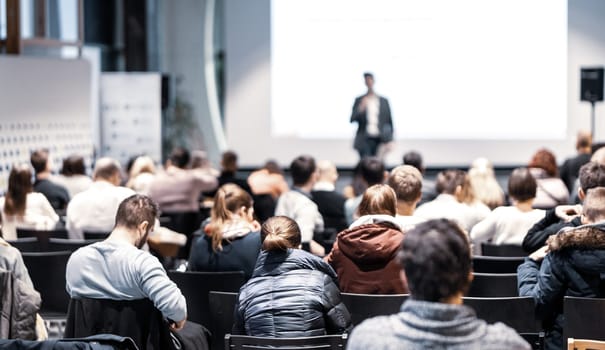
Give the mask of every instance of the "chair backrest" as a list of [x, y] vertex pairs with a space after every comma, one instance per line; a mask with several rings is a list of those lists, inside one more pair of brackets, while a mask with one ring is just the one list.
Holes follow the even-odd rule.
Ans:
[[347, 293], [341, 293], [342, 300], [351, 315], [351, 321], [354, 327], [364, 320], [375, 316], [395, 314], [399, 312], [402, 303], [410, 296], [407, 294], [380, 295]]
[[27, 268], [35, 289], [40, 293], [42, 298], [41, 313], [55, 313], [66, 314], [69, 302], [69, 297], [65, 289], [66, 281], [65, 277], [66, 265], [71, 253], [70, 251], [59, 251], [57, 252], [26, 252], [22, 253], [23, 260]]
[[187, 271], [188, 272], [168, 271], [168, 277], [175, 282], [187, 300], [188, 312], [188, 320], [201, 324], [207, 328], [211, 329], [209, 310], [209, 291], [238, 292], [240, 288], [245, 282], [244, 271], [209, 272]]
[[212, 334], [212, 344], [220, 346], [221, 349], [224, 338], [226, 334], [231, 333], [234, 321], [234, 312], [238, 293], [232, 292], [227, 292], [209, 291], [209, 297], [210, 317], [211, 325], [210, 330]]
[[37, 237], [27, 237], [23, 238], [19, 238], [15, 240], [11, 240], [7, 241], [10, 245], [18, 249], [19, 251], [24, 252], [36, 252], [40, 251], [40, 245], [38, 241]]
[[16, 230], [18, 238], [35, 237], [38, 239], [38, 243], [41, 251], [46, 251], [48, 246], [48, 242], [51, 237], [56, 238], [63, 238], [67, 239], [68, 237], [67, 231], [65, 229], [45, 230], [40, 230], [21, 228], [17, 228]]
[[508, 244], [495, 244], [487, 242], [483, 242], [481, 245], [481, 251], [483, 256], [511, 257], [524, 257], [528, 255], [523, 249], [520, 245]]
[[605, 320], [605, 298], [590, 298], [565, 296], [563, 306], [565, 323], [563, 333], [565, 338], [575, 338], [584, 339], [605, 340], [605, 334], [604, 330]]
[[536, 333], [541, 331], [540, 321], [536, 318], [534, 301], [532, 297], [517, 297], [487, 298], [464, 297], [462, 302], [466, 305], [471, 307], [475, 310], [477, 317], [490, 323], [501, 322], [521, 333]]
[[111, 232], [88, 231], [84, 231], [83, 233], [85, 241], [86, 240], [103, 240], [107, 238]]
[[590, 340], [584, 339], [580, 339], [568, 338], [568, 350], [605, 350], [605, 341]]
[[479, 256], [472, 256], [473, 270], [474, 272], [487, 273], [517, 273], [517, 267], [524, 261], [524, 257], [501, 257]]
[[224, 339], [225, 345], [225, 350], [253, 349], [257, 350], [264, 349], [295, 350], [324, 350], [328, 349], [339, 350], [345, 350], [347, 341], [347, 334], [337, 335], [329, 335], [309, 337], [289, 338], [273, 338], [236, 335], [227, 334]]
[[50, 238], [48, 244], [48, 251], [70, 251], [72, 252], [82, 247], [93, 243], [99, 240], [78, 240], [70, 239], [54, 238]]
[[467, 296], [474, 297], [514, 297], [518, 296], [517, 279], [517, 274], [515, 273], [508, 274], [500, 273], [481, 273], [473, 272], [473, 280], [467, 293]]
[[194, 232], [199, 229], [203, 219], [200, 211], [194, 212], [184, 212], [162, 213], [163, 221], [164, 221], [163, 226], [179, 233], [185, 234], [187, 237], [187, 244], [179, 249], [178, 257], [184, 259], [188, 259], [191, 247], [192, 238]]

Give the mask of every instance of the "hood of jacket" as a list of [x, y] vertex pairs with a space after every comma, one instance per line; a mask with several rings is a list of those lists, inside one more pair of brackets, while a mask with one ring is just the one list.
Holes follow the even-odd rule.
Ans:
[[252, 276], [252, 278], [259, 277], [280, 275], [290, 271], [303, 269], [320, 271], [332, 278], [336, 282], [336, 274], [330, 265], [320, 258], [305, 251], [300, 249], [289, 249], [286, 251], [268, 251], [262, 250], [258, 257]]
[[338, 246], [339, 250], [348, 258], [359, 266], [384, 265], [391, 261], [397, 253], [403, 238], [403, 234], [398, 225], [385, 221], [375, 223], [363, 224], [350, 228], [340, 233], [337, 238]]
[[556, 234], [549, 237], [547, 241], [550, 251], [555, 252], [559, 252], [566, 255], [572, 265], [581, 270], [591, 273], [599, 273], [605, 270], [605, 223], [580, 226], [563, 230]]

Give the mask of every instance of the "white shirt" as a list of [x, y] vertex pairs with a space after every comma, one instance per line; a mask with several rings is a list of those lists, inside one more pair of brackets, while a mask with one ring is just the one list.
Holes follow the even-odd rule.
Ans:
[[366, 130], [367, 134], [372, 137], [377, 137], [380, 135], [379, 124], [379, 114], [380, 102], [378, 96], [374, 94], [365, 96], [366, 102], [366, 120], [367, 118]]
[[91, 178], [85, 175], [75, 175], [71, 176], [57, 175], [49, 178], [49, 180], [66, 188], [70, 197], [73, 198], [77, 194], [86, 190], [91, 186], [93, 182]]
[[477, 204], [470, 206], [460, 202], [452, 195], [446, 194], [440, 194], [433, 200], [422, 205], [415, 211], [414, 215], [426, 219], [426, 220], [443, 218], [456, 221], [460, 226], [468, 232], [470, 232], [473, 226], [485, 218], [489, 212], [489, 208], [481, 204]]
[[23, 216], [7, 215], [4, 211], [5, 197], [0, 197], [0, 211], [2, 222], [2, 231], [4, 239], [9, 240], [13, 240], [17, 238], [16, 227], [40, 230], [49, 230], [54, 229], [59, 219], [59, 217], [43, 194], [35, 192], [27, 193], [26, 200], [26, 208]]
[[68, 204], [66, 216], [66, 226], [68, 233], [69, 239], [84, 239], [83, 231], [105, 232], [109, 233], [113, 229], [115, 222], [115, 217], [119, 204], [128, 197], [135, 194], [135, 192], [125, 187], [117, 186], [102, 180], [93, 182], [89, 189], [76, 195]]
[[310, 242], [313, 238], [314, 230], [323, 230], [324, 222], [316, 204], [308, 197], [304, 194], [298, 191], [288, 191], [279, 197], [276, 205], [275, 214], [289, 217], [298, 223], [301, 233], [301, 242]]
[[418, 224], [426, 221], [426, 219], [416, 216], [401, 215], [397, 214], [395, 218], [404, 233], [414, 228]]

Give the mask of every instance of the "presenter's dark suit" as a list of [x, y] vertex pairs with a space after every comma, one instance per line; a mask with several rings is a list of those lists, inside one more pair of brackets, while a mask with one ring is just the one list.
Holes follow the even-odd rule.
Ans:
[[393, 140], [393, 127], [390, 108], [388, 100], [384, 97], [378, 96], [379, 100], [378, 127], [380, 133], [378, 137], [370, 137], [367, 132], [367, 110], [360, 112], [358, 108], [365, 94], [356, 98], [354, 103], [350, 120], [351, 123], [356, 122], [358, 123], [358, 129], [355, 136], [354, 143], [354, 147], [359, 153], [361, 158], [368, 156], [375, 156], [377, 152], [379, 144], [389, 142]]

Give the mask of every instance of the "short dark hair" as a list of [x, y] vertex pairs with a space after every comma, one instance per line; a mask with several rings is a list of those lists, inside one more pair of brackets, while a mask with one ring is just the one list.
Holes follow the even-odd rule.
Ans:
[[464, 171], [456, 169], [449, 169], [440, 172], [437, 176], [436, 183], [436, 189], [438, 193], [442, 193], [454, 195], [458, 186], [464, 186], [466, 175]]
[[86, 171], [83, 157], [79, 155], [71, 155], [64, 159], [62, 166], [61, 174], [66, 176], [81, 175], [85, 175]]
[[412, 166], [419, 170], [422, 174], [424, 171], [423, 159], [420, 153], [416, 151], [410, 151], [406, 153], [405, 153], [402, 160], [403, 160], [403, 164]]
[[589, 189], [597, 187], [605, 187], [605, 165], [592, 161], [585, 164], [580, 168], [579, 173], [579, 178], [580, 186], [584, 193], [586, 194]]
[[313, 157], [306, 155], [301, 155], [293, 160], [290, 166], [290, 170], [294, 185], [303, 185], [307, 183], [316, 169], [315, 161]]
[[172, 151], [169, 158], [170, 162], [175, 166], [182, 169], [186, 168], [189, 163], [190, 159], [190, 154], [188, 150], [182, 147], [177, 147], [172, 150]]
[[38, 149], [31, 153], [30, 160], [36, 174], [37, 173], [43, 172], [45, 171], [47, 166], [49, 153], [48, 149]]
[[115, 174], [121, 174], [121, 168], [119, 163], [114, 159], [105, 157], [97, 160], [95, 166], [93, 173], [93, 177], [96, 181], [96, 179], [101, 179], [108, 180], [112, 178]]
[[408, 285], [412, 298], [432, 302], [439, 302], [460, 292], [465, 293], [470, 285], [469, 276], [471, 269], [471, 259], [470, 246], [466, 234], [455, 222], [445, 219], [436, 219], [417, 224], [415, 228], [406, 233], [405, 239], [401, 246], [399, 254], [399, 260], [405, 272]]
[[361, 175], [365, 182], [370, 186], [383, 183], [384, 179], [385, 167], [383, 162], [379, 158], [374, 156], [365, 157], [361, 160], [360, 165], [360, 169]]
[[532, 175], [528, 168], [515, 168], [509, 177], [508, 182], [508, 193], [510, 197], [518, 201], [525, 201], [530, 199], [535, 198], [537, 189], [537, 183], [535, 179]]
[[221, 162], [223, 170], [229, 172], [236, 172], [237, 170], [238, 155], [233, 151], [225, 151], [222, 155], [222, 160]]
[[123, 200], [120, 204], [117, 211], [115, 221], [115, 227], [123, 227], [129, 229], [136, 229], [142, 222], [147, 221], [150, 227], [155, 226], [155, 221], [159, 214], [159, 210], [157, 204], [149, 197], [144, 195], [136, 194]]
[[363, 73], [364, 79], [366, 78], [370, 78], [374, 79], [374, 77], [373, 73], [369, 72], [365, 72]]

